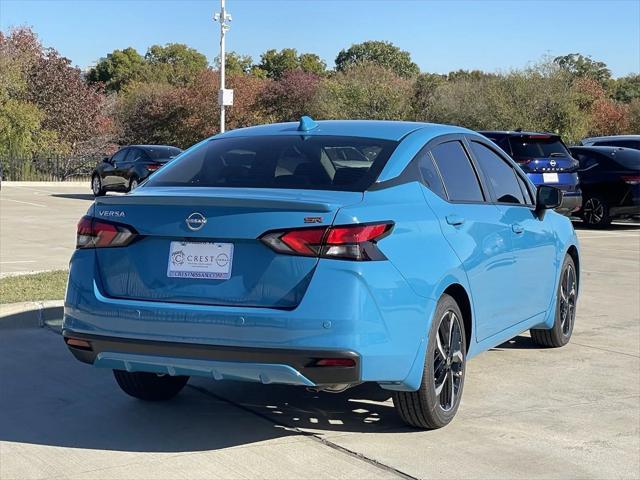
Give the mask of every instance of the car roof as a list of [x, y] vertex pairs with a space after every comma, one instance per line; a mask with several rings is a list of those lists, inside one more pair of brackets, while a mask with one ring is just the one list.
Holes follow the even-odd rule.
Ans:
[[640, 140], [640, 135], [612, 135], [610, 136], [606, 136], [588, 137], [583, 139], [582, 141], [596, 141], [619, 140]]
[[165, 148], [172, 148], [181, 150], [180, 148], [172, 145], [153, 145], [137, 144], [135, 145], [128, 145], [122, 148], [134, 147], [144, 149]]
[[518, 137], [518, 136], [541, 135], [548, 135], [554, 137], [560, 138], [560, 135], [550, 132], [544, 132], [522, 131], [516, 131], [492, 130], [488, 131], [483, 131], [477, 132], [486, 135], [497, 134]]
[[215, 138], [280, 135], [306, 135], [310, 136], [323, 135], [347, 136], [371, 138], [399, 141], [412, 132], [419, 130], [427, 130], [433, 137], [450, 133], [475, 133], [470, 130], [461, 127], [428, 123], [400, 121], [374, 120], [324, 120], [314, 122], [315, 127], [308, 130], [299, 130], [300, 122], [279, 123], [236, 129], [215, 136]]

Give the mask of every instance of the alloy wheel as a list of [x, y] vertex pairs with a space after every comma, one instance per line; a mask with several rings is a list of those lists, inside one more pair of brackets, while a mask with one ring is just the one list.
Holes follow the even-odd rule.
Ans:
[[136, 179], [132, 179], [130, 185], [130, 190], [133, 190], [138, 187], [138, 180]]
[[589, 198], [585, 203], [583, 207], [583, 214], [586, 221], [591, 224], [598, 224], [603, 220], [604, 216], [604, 206], [600, 200], [596, 198]]
[[560, 286], [560, 317], [562, 333], [565, 337], [571, 334], [575, 318], [577, 293], [576, 274], [573, 265], [567, 265], [567, 268], [564, 270]]
[[99, 195], [101, 188], [101, 182], [98, 176], [94, 176], [92, 180], [92, 190], [94, 195]]
[[434, 374], [433, 378], [436, 396], [443, 411], [450, 411], [456, 404], [459, 394], [463, 377], [465, 364], [462, 341], [462, 330], [459, 317], [452, 310], [448, 310], [441, 318], [436, 337], [437, 344], [434, 354]]

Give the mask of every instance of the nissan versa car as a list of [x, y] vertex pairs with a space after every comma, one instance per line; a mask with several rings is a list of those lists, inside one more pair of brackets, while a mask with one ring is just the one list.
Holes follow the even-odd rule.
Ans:
[[492, 140], [513, 158], [536, 186], [544, 184], [554, 186], [562, 190], [563, 194], [563, 201], [556, 211], [569, 216], [582, 206], [582, 199], [577, 172], [579, 165], [577, 161], [572, 157], [560, 136], [549, 133], [525, 132], [519, 130], [515, 131], [486, 131], [481, 133]]
[[91, 176], [91, 186], [94, 197], [102, 196], [108, 191], [130, 191], [134, 189], [150, 175], [183, 151], [177, 147], [160, 145], [133, 145], [121, 149], [112, 156], [104, 158], [94, 170]]
[[451, 421], [460, 405], [468, 359], [527, 330], [538, 345], [558, 348], [568, 343], [574, 326], [579, 277], [578, 241], [569, 219], [550, 210], [561, 204], [561, 191], [544, 185], [536, 189], [514, 162], [485, 137], [464, 128], [421, 123], [378, 121], [315, 121], [305, 116], [300, 122], [268, 125], [225, 132], [192, 147], [127, 196], [99, 197], [77, 225], [77, 248], [71, 260], [63, 326], [65, 343], [80, 361], [113, 370], [117, 383], [129, 395], [146, 400], [166, 400], [179, 393], [191, 376], [296, 385], [337, 393], [362, 382], [374, 382], [393, 392], [395, 407], [404, 421], [419, 428], [439, 428]]

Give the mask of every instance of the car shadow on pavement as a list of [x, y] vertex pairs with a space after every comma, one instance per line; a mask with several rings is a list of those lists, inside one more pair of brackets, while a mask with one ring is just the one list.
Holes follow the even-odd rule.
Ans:
[[544, 347], [539, 346], [532, 340], [530, 336], [519, 335], [489, 350], [492, 351], [515, 350], [540, 349]]
[[341, 394], [309, 392], [302, 388], [195, 379], [173, 400], [166, 402], [145, 402], [128, 397], [117, 386], [110, 371], [96, 368], [77, 362], [66, 349], [59, 335], [47, 329], [2, 330], [0, 337], [0, 441], [86, 449], [138, 452], [185, 452], [214, 450], [299, 435], [306, 429], [327, 432], [387, 432], [412, 431], [401, 422], [389, 400], [390, 394], [373, 385], [363, 385]]
[[55, 193], [51, 195], [52, 197], [61, 198], [80, 200], [84, 200], [91, 201], [95, 200], [95, 196], [93, 194], [87, 193], [89, 194], [66, 193]]

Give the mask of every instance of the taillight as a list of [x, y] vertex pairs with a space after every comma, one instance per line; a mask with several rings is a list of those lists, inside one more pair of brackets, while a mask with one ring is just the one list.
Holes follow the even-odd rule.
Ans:
[[294, 255], [362, 261], [375, 260], [382, 260], [386, 258], [378, 248], [376, 243], [390, 233], [394, 222], [382, 222], [380, 223], [345, 225], [329, 227], [318, 227], [271, 231], [262, 235], [259, 239], [278, 253]]
[[633, 185], [639, 185], [640, 183], [640, 175], [633, 175], [629, 176], [622, 176], [623, 181], [628, 184]]
[[526, 165], [532, 162], [534, 160], [530, 158], [519, 158], [515, 160], [518, 164], [522, 165]]
[[132, 227], [122, 224], [109, 222], [88, 216], [83, 216], [80, 220], [77, 226], [77, 237], [76, 248], [93, 248], [122, 247], [130, 244], [136, 238], [137, 233]]
[[159, 169], [162, 165], [160, 164], [150, 164], [145, 167], [148, 171], [153, 172]]

